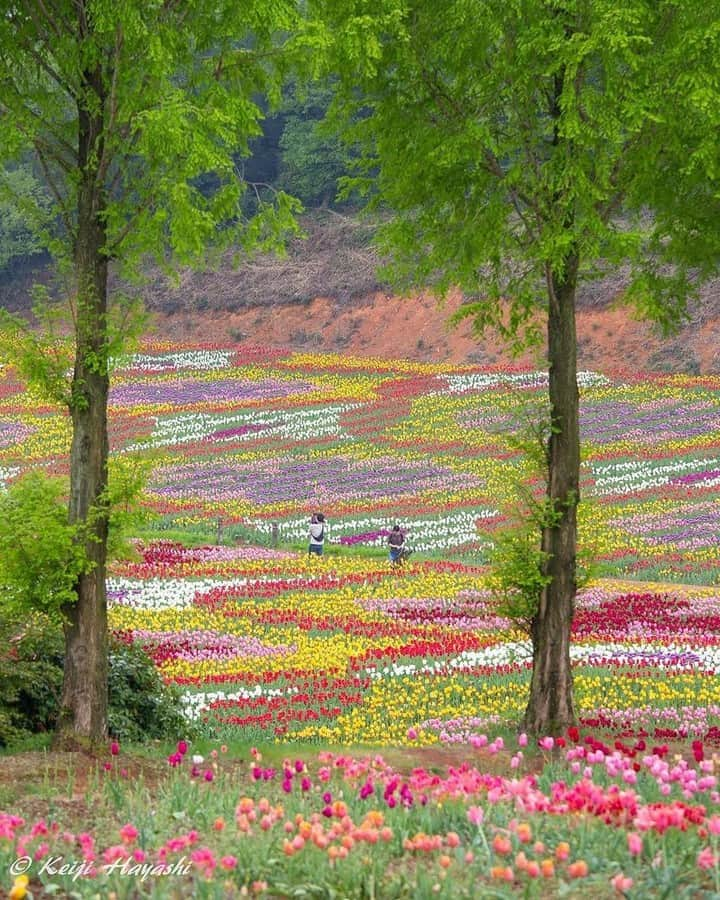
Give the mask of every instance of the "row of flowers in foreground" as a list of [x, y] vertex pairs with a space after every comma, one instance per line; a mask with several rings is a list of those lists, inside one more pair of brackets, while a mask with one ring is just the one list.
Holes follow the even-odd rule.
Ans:
[[[189, 717], [279, 738], [348, 742], [405, 743], [408, 728], [418, 728], [420, 743], [467, 743], [475, 730], [448, 726], [424, 727], [423, 722], [448, 723], [472, 715], [515, 722], [522, 714], [531, 655], [529, 641], [498, 612], [497, 601], [482, 585], [482, 570], [457, 564], [411, 563], [399, 577], [385, 561], [313, 558], [212, 549], [181, 550], [165, 544], [145, 551], [145, 562], [133, 565], [131, 578], [114, 577], [110, 584], [110, 622], [118, 637], [139, 642], [154, 660], [165, 678], [182, 686]], [[653, 718], [665, 729], [700, 738], [719, 723], [720, 695], [715, 674], [720, 667], [720, 597], [715, 589], [679, 589], [670, 594], [621, 583], [591, 585], [578, 596], [571, 654], [576, 670], [576, 707], [584, 721], [606, 722], [619, 731], [652, 730]], [[183, 576], [203, 571], [203, 577], [171, 578], [175, 565]]]
[[553, 896], [571, 881], [587, 880], [587, 889], [623, 893], [633, 888], [649, 896], [665, 877], [666, 891], [686, 884], [698, 891], [717, 890], [720, 873], [720, 810], [715, 773], [718, 760], [694, 744], [690, 758], [669, 757], [667, 748], [609, 747], [595, 737], [572, 729], [564, 739], [542, 739], [530, 767], [522, 755], [531, 753], [526, 736], [520, 735], [511, 754], [500, 738], [479, 747], [473, 760], [438, 773], [420, 765], [405, 773], [382, 758], [320, 752], [314, 759], [289, 758], [270, 766], [254, 748], [245, 762], [214, 750], [206, 760], [181, 740], [169, 758], [170, 789], [156, 794], [134, 790], [120, 747], [113, 745], [98, 803], [102, 824], [97, 831], [74, 832], [62, 819], [27, 821], [21, 812], [0, 813], [0, 863], [17, 875], [18, 859], [26, 874], [12, 886], [18, 899], [28, 886], [89, 896], [118, 888], [131, 877], [140, 895], [175, 896], [163, 889], [192, 892], [215, 882], [229, 897], [246, 893], [275, 896], [321, 884], [321, 890], [358, 898], [382, 882], [386, 897], [410, 889], [414, 896], [471, 897], [491, 888], [497, 896]]

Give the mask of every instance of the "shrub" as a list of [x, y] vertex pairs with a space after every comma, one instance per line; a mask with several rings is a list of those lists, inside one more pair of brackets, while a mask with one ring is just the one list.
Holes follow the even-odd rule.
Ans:
[[80, 573], [87, 568], [82, 547], [76, 540], [78, 529], [68, 523], [67, 507], [63, 499], [67, 487], [63, 479], [50, 477], [39, 471], [32, 471], [20, 478], [5, 492], [0, 494], [0, 587], [3, 611], [33, 610], [56, 614], [63, 605], [74, 600], [74, 586]]
[[[64, 640], [60, 621], [38, 613], [22, 619], [4, 613], [0, 619], [0, 746], [12, 745], [29, 734], [48, 732], [54, 729], [59, 710], [63, 676]], [[152, 661], [140, 647], [111, 639], [109, 657], [109, 731], [112, 736], [124, 741], [141, 741], [154, 738], [175, 737], [179, 733], [188, 734], [188, 726], [182, 712], [179, 689], [165, 686]]]
[[47, 732], [53, 729], [59, 706], [62, 683], [63, 637], [61, 628], [40, 614], [22, 619], [4, 617], [0, 618], [0, 717], [0, 746], [6, 746], [31, 733]]
[[[82, 527], [69, 523], [66, 497], [68, 488], [66, 479], [49, 476], [40, 470], [33, 470], [22, 476], [5, 491], [0, 491], [0, 591], [2, 609], [6, 612], [37, 611], [57, 616], [63, 606], [77, 601], [76, 585], [79, 574], [90, 569], [84, 550]], [[153, 464], [152, 459], [126, 458], [110, 461], [108, 485], [105, 498], [109, 516], [108, 557], [131, 556], [133, 551], [128, 537], [150, 518], [140, 506], [139, 500]]]
[[[517, 434], [510, 434], [507, 439], [509, 446], [521, 452], [528, 460], [528, 480], [515, 484], [516, 508], [507, 510], [509, 526], [493, 535], [493, 547], [489, 555], [488, 585], [499, 597], [498, 613], [513, 620], [515, 624], [530, 636], [544, 590], [551, 580], [547, 572], [550, 555], [542, 549], [543, 530], [557, 526], [563, 513], [561, 505], [555, 505], [547, 495], [547, 486], [549, 479], [549, 440], [553, 430], [548, 415], [542, 410], [526, 406], [519, 409], [519, 420], [522, 425]], [[577, 546], [574, 574], [577, 588], [583, 588], [594, 572], [595, 547], [588, 543], [583, 547]], [[571, 494], [565, 501], [566, 507], [577, 504], [578, 498]]]
[[119, 641], [111, 641], [109, 658], [109, 708], [108, 721], [110, 734], [120, 740], [141, 742], [148, 739], [174, 737], [181, 733], [186, 736], [189, 724], [183, 714], [179, 688], [165, 685], [152, 661], [140, 646]]
[[531, 633], [532, 622], [538, 610], [542, 592], [550, 580], [543, 570], [549, 555], [540, 550], [540, 530], [534, 522], [530, 521], [517, 524], [514, 528], [498, 533], [494, 539], [494, 547], [490, 555], [490, 572], [487, 583], [500, 599], [498, 610], [500, 614], [512, 619], [527, 634]]

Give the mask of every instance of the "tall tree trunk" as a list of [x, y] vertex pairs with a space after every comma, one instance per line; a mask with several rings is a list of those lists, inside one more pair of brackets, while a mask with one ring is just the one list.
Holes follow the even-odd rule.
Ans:
[[579, 499], [580, 442], [579, 437], [579, 395], [577, 384], [575, 301], [578, 265], [577, 255], [567, 258], [563, 274], [559, 277], [548, 273], [549, 314], [548, 331], [549, 392], [552, 429], [548, 445], [548, 497], [555, 516], [543, 527], [542, 548], [547, 555], [546, 570], [549, 581], [542, 593], [537, 614], [532, 621], [533, 664], [530, 694], [524, 718], [524, 730], [536, 735], [559, 735], [575, 722], [572, 672], [570, 662], [570, 637], [576, 594], [577, 506]]
[[[108, 660], [106, 581], [106, 563], [108, 520], [106, 495], [108, 450], [107, 407], [109, 384], [107, 352], [107, 260], [105, 256], [104, 193], [97, 176], [97, 163], [102, 151], [104, 93], [100, 65], [84, 74], [86, 91], [92, 100], [79, 102], [78, 146], [81, 178], [78, 188], [77, 231], [74, 260], [77, 286], [75, 330], [76, 350], [71, 397], [72, 439], [70, 461], [69, 521], [82, 527], [81, 538], [90, 566], [76, 584], [77, 601], [66, 608], [64, 677], [58, 735], [60, 743], [66, 745], [97, 746], [107, 737], [108, 681]], [[80, 29], [88, 28], [88, 21], [81, 15]]]

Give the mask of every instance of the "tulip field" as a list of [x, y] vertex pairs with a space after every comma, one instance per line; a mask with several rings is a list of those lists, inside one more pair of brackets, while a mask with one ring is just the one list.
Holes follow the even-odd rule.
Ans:
[[[516, 439], [545, 403], [547, 375], [535, 370], [292, 353], [258, 347], [151, 344], [115, 363], [110, 396], [111, 453], [150, 471], [143, 502], [152, 517], [137, 544], [136, 558], [112, 563], [107, 584], [111, 630], [120, 639], [142, 645], [168, 683], [180, 685], [190, 733], [163, 755], [164, 789], [151, 799], [115, 743], [99, 773], [96, 805], [86, 828], [26, 815], [22, 808], [0, 813], [0, 865], [7, 862], [16, 896], [51, 885], [56, 896], [83, 896], [450, 897], [720, 897], [720, 517], [720, 377], [580, 372], [582, 463], [579, 543], [595, 559], [591, 578], [577, 596], [572, 645], [578, 725], [565, 736], [532, 741], [518, 733], [530, 677], [530, 643], [520, 626], [502, 615], [486, 577], [494, 533], [512, 521], [520, 484], [539, 489], [538, 475]], [[69, 420], [6, 365], [0, 369], [0, 488], [31, 467], [67, 474]], [[414, 554], [400, 569], [389, 565], [385, 540], [395, 521], [402, 525]], [[325, 553], [307, 555], [308, 517], [319, 510], [328, 518]], [[83, 872], [57, 872], [41, 863], [56, 856], [76, 859]], [[12, 869], [13, 858], [33, 859], [27, 874]]]

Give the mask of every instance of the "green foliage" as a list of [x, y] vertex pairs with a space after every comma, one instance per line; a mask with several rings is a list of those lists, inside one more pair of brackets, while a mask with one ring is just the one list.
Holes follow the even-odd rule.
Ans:
[[0, 615], [0, 723], [0, 746], [11, 744], [30, 733], [38, 733], [53, 729], [59, 705], [62, 680], [63, 641], [61, 627], [44, 616], [35, 614], [21, 617], [9, 615], [4, 603]]
[[[501, 599], [497, 611], [512, 620], [527, 633], [531, 633], [532, 622], [538, 611], [543, 590], [552, 582], [546, 567], [551, 556], [542, 548], [544, 530], [558, 526], [563, 514], [562, 505], [548, 496], [549, 460], [547, 447], [553, 430], [545, 407], [526, 404], [517, 409], [518, 430], [505, 436], [507, 445], [522, 454], [525, 461], [526, 478], [515, 485], [516, 505], [507, 512], [510, 525], [493, 534], [493, 547], [489, 555], [488, 587]], [[586, 584], [594, 570], [594, 548], [588, 544], [578, 549], [575, 572], [578, 589]], [[568, 496], [564, 505], [578, 505], [577, 496]]]
[[109, 511], [108, 556], [112, 558], [125, 558], [132, 557], [136, 554], [130, 540], [154, 518], [153, 514], [141, 504], [142, 496], [156, 462], [152, 455], [123, 454], [110, 457], [108, 465], [108, 485], [106, 493], [107, 504]]
[[[512, 620], [529, 635], [531, 631], [532, 622], [538, 611], [543, 590], [550, 584], [550, 578], [546, 573], [549, 554], [542, 550], [542, 527], [550, 526], [559, 519], [559, 514], [547, 497], [542, 502], [531, 498], [522, 485], [518, 487], [518, 495], [524, 499], [519, 508], [511, 513], [511, 525], [493, 535], [493, 547], [489, 555], [489, 573], [487, 577], [487, 585], [499, 598], [498, 612]], [[585, 542], [578, 549], [576, 560], [575, 577], [577, 588], [582, 589], [597, 571], [595, 547]]]
[[[59, 709], [63, 675], [64, 643], [62, 629], [58, 621], [42, 614], [18, 616], [9, 614], [4, 606], [0, 613], [0, 701], [0, 746], [12, 745], [30, 735], [54, 730]], [[159, 738], [175, 738], [179, 735], [187, 736], [189, 729], [183, 714], [179, 689], [165, 686], [152, 661], [140, 647], [111, 639], [109, 653], [109, 729], [112, 736], [124, 741], [143, 741]]]
[[[717, 187], [699, 191], [701, 157], [705, 174], [712, 162], [719, 172], [716, 133], [718, 53], [717, 4], [702, 7], [665, 0], [590, 0], [584, 3], [488, 2], [450, 4], [440, 16], [431, 0], [382, 0], [370, 15], [351, 0], [314, 0], [309, 4], [317, 27], [325, 26], [329, 66], [341, 79], [333, 110], [345, 128], [345, 137], [361, 146], [363, 158], [349, 187], [386, 204], [396, 213], [380, 232], [381, 248], [393, 258], [388, 275], [402, 287], [434, 286], [440, 294], [459, 285], [469, 298], [457, 316], [470, 318], [478, 331], [492, 325], [517, 349], [540, 339], [537, 313], [546, 307], [553, 278], [562, 283], [579, 260], [581, 279], [595, 277], [601, 269], [629, 262], [637, 275], [631, 294], [647, 315], [671, 325], [684, 313], [692, 241], [707, 264], [697, 274], [703, 277], [718, 263]], [[683, 86], [692, 88], [696, 151], [691, 168], [695, 191], [681, 201], [672, 167], [681, 166], [681, 148], [672, 133], [683, 105]], [[647, 216], [627, 216], [624, 202], [631, 197], [636, 208], [662, 194], [666, 208], [659, 232]], [[714, 194], [710, 207], [691, 209], [696, 198]], [[662, 263], [675, 262], [676, 269], [663, 281]], [[703, 236], [704, 225], [715, 234], [711, 241]], [[683, 56], [692, 48], [690, 72]]]
[[[0, 358], [15, 365], [23, 379], [37, 389], [43, 397], [59, 405], [70, 408], [72, 401], [72, 380], [74, 345], [71, 335], [73, 322], [77, 320], [78, 310], [76, 302], [62, 303], [52, 298], [48, 289], [43, 285], [35, 285], [33, 292], [33, 323], [0, 308]], [[111, 369], [115, 361], [136, 348], [141, 337], [146, 331], [148, 316], [138, 298], [117, 294], [106, 318], [107, 337], [102, 354], [92, 358], [90, 353], [85, 354], [88, 367], [98, 371]]]
[[[74, 249], [83, 223], [81, 193], [90, 171], [102, 226], [104, 258], [116, 259], [125, 276], [138, 271], [148, 254], [173, 273], [175, 263], [206, 262], [207, 247], [279, 245], [286, 233], [296, 231], [294, 202], [282, 193], [261, 204], [256, 216], [248, 217], [242, 208], [246, 185], [236, 159], [249, 154], [249, 140], [260, 134], [265, 97], [279, 101], [284, 42], [288, 43], [297, 15], [295, 3], [261, 0], [246, 5], [227, 0], [212, 4], [149, 4], [134, 0], [119, 5], [102, 0], [84, 4], [86, 28], [78, 29], [75, 0], [60, 0], [51, 10], [29, 16], [20, 8], [0, 20], [0, 77], [5, 85], [0, 105], [5, 127], [0, 134], [0, 161], [24, 160], [32, 153], [52, 195], [51, 214], [40, 217], [53, 225], [46, 242], [54, 257], [72, 274], [75, 263]], [[79, 109], [85, 109], [100, 126], [86, 150], [78, 139]], [[33, 195], [26, 189], [22, 207], [28, 217]], [[47, 194], [35, 196], [37, 217]], [[45, 40], [46, 29], [53, 30], [53, 42]]]
[[498, 611], [512, 620], [527, 633], [530, 633], [532, 620], [536, 616], [543, 590], [551, 581], [544, 571], [549, 556], [540, 549], [541, 534], [535, 522], [528, 519], [512, 528], [494, 535], [494, 546], [490, 556], [490, 572], [487, 582], [490, 589], [500, 597]]
[[70, 373], [72, 369], [73, 347], [71, 339], [62, 330], [63, 315], [60, 307], [50, 304], [45, 288], [37, 288], [33, 311], [39, 321], [38, 327], [30, 327], [25, 320], [0, 309], [0, 355], [2, 359], [15, 365], [23, 379], [37, 388], [44, 397], [61, 406], [69, 407], [71, 399]]
[[143, 336], [147, 334], [150, 317], [140, 298], [126, 295], [115, 292], [108, 311], [107, 322], [107, 337], [106, 350], [108, 358], [108, 368], [112, 371], [113, 365], [126, 354], [134, 352], [138, 347]]
[[716, 273], [720, 256], [720, 157], [716, 138], [720, 105], [720, 36], [718, 3], [686, 4], [666, 0], [658, 5], [664, 17], [664, 30], [654, 52], [653, 92], [647, 97], [648, 113], [652, 120], [652, 139], [632, 148], [630, 160], [634, 173], [627, 207], [646, 224], [647, 236], [643, 261], [637, 267], [628, 297], [642, 314], [658, 322], [665, 334], [673, 332], [688, 317], [688, 305], [704, 280]]
[[39, 471], [31, 471], [13, 483], [5, 493], [0, 493], [0, 589], [2, 593], [2, 608], [6, 611], [35, 610], [58, 616], [61, 608], [75, 599], [74, 587], [80, 573], [87, 570], [87, 562], [81, 543], [77, 540], [79, 533], [78, 527], [69, 524], [65, 499], [67, 488], [63, 479], [49, 477]]
[[[35, 469], [22, 476], [0, 495], [0, 589], [3, 595], [2, 610], [8, 611], [35, 610], [58, 616], [63, 606], [76, 601], [75, 585], [79, 574], [89, 570], [83, 542], [79, 539], [93, 523], [93, 514], [89, 516], [84, 528], [68, 523], [66, 479], [51, 477]], [[108, 554], [115, 557], [130, 556], [133, 552], [129, 539], [151, 517], [140, 505], [141, 496], [153, 465], [153, 459], [125, 456], [112, 459], [109, 466], [109, 479], [106, 497], [109, 514]]]
[[182, 711], [181, 692], [178, 687], [165, 685], [151, 659], [139, 646], [111, 640], [109, 656], [109, 701], [108, 722], [110, 734], [122, 741], [142, 742], [150, 739], [186, 737], [190, 730]]
[[25, 258], [41, 252], [45, 247], [39, 234], [40, 230], [47, 225], [47, 215], [50, 204], [50, 199], [35, 177], [30, 166], [25, 163], [20, 163], [15, 166], [0, 168], [0, 271], [8, 267], [16, 260]]
[[279, 142], [282, 153], [278, 185], [300, 199], [307, 206], [326, 206], [334, 203], [338, 193], [338, 180], [349, 173], [349, 162], [348, 153], [337, 134], [322, 125], [332, 100], [333, 92], [329, 87], [310, 86], [304, 94], [299, 87], [294, 86], [284, 104], [285, 116], [284, 128]]

